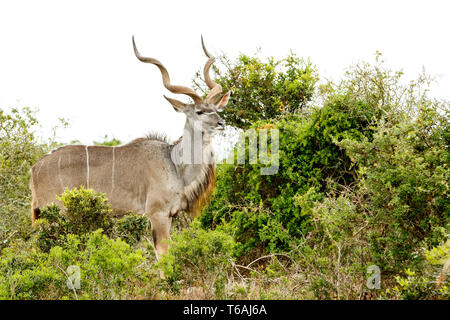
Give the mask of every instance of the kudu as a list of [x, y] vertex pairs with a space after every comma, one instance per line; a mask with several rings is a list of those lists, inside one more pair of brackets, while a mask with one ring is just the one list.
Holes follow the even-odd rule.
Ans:
[[161, 62], [155, 59], [141, 56], [136, 47], [133, 36], [133, 46], [135, 55], [140, 61], [156, 65], [161, 73], [164, 86], [172, 93], [189, 95], [195, 103], [189, 104], [164, 96], [177, 112], [183, 112], [186, 116], [183, 136], [171, 145], [164, 137], [156, 135], [136, 139], [125, 145], [115, 147], [72, 145], [59, 148], [39, 160], [32, 168], [30, 186], [32, 193], [32, 216], [33, 224], [39, 217], [41, 208], [53, 202], [60, 204], [56, 199], [65, 189], [84, 186], [106, 194], [115, 214], [123, 214], [128, 211], [145, 212], [151, 222], [154, 243], [158, 257], [167, 253], [172, 217], [182, 211], [195, 215], [215, 188], [215, 172], [214, 153], [211, 144], [211, 138], [216, 130], [224, 129], [225, 121], [217, 114], [224, 109], [230, 96], [230, 91], [217, 100], [222, 91], [221, 86], [213, 81], [208, 73], [215, 59], [206, 49], [202, 37], [202, 47], [208, 59], [204, 67], [204, 79], [210, 90], [205, 100], [190, 88], [171, 84], [168, 72]]

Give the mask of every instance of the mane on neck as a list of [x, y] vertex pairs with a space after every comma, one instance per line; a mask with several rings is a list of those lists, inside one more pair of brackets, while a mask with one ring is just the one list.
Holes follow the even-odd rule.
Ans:
[[208, 203], [211, 196], [214, 193], [216, 181], [216, 176], [215, 163], [211, 164], [206, 164], [202, 166], [201, 172], [196, 179], [184, 188], [184, 192], [187, 200], [187, 211], [192, 218], [197, 217]]
[[[215, 162], [211, 161], [210, 163], [202, 163], [195, 166], [199, 166], [199, 171], [192, 181], [184, 187], [184, 193], [187, 204], [186, 212], [193, 218], [199, 215], [204, 208], [208, 203], [210, 198], [214, 192], [216, 184], [216, 173]], [[180, 164], [179, 169], [180, 175], [183, 177], [185, 170], [191, 164]], [[182, 138], [181, 138], [174, 142], [174, 147], [178, 145], [181, 146]], [[214, 156], [211, 152], [211, 156], [214, 157]]]

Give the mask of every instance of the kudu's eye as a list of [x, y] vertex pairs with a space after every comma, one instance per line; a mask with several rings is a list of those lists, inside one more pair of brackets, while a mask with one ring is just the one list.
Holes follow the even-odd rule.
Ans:
[[205, 112], [201, 111], [197, 111], [197, 113], [196, 111], [197, 115], [201, 115]]

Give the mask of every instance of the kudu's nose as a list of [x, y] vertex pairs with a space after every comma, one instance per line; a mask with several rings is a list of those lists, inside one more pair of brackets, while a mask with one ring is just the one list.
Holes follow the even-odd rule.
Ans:
[[224, 128], [225, 124], [225, 121], [224, 120], [220, 120], [220, 122], [219, 120], [217, 124], [220, 126], [223, 126]]

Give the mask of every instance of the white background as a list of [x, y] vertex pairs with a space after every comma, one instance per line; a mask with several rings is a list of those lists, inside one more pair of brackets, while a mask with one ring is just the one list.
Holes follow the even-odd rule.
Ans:
[[140, 63], [134, 56], [130, 36], [135, 35], [140, 53], [160, 59], [169, 70], [173, 83], [189, 86], [196, 71], [203, 67], [206, 60], [201, 49], [200, 38], [202, 33], [209, 51], [217, 53], [222, 51], [235, 58], [239, 53], [254, 54], [258, 46], [262, 48], [262, 56], [284, 57], [292, 50], [300, 57], [309, 57], [319, 68], [321, 78], [339, 79], [350, 65], [362, 60], [373, 62], [375, 51], [381, 51], [390, 68], [405, 70], [406, 78], [414, 78], [424, 67], [428, 73], [437, 77], [440, 84], [431, 92], [437, 97], [450, 99], [450, 49], [448, 37], [450, 29], [448, 1], [242, 1], [41, 1], [2, 1], [0, 3], [0, 108], [27, 106], [39, 109], [38, 117], [43, 127], [40, 134], [47, 136], [59, 117], [69, 118], [71, 127], [59, 133], [59, 139], [66, 142], [77, 139], [89, 144], [107, 134], [125, 142], [151, 131], [166, 132], [173, 140], [181, 134], [184, 121], [183, 115], [175, 113], [162, 96], [169, 93], [163, 88], [159, 71], [155, 66]]

